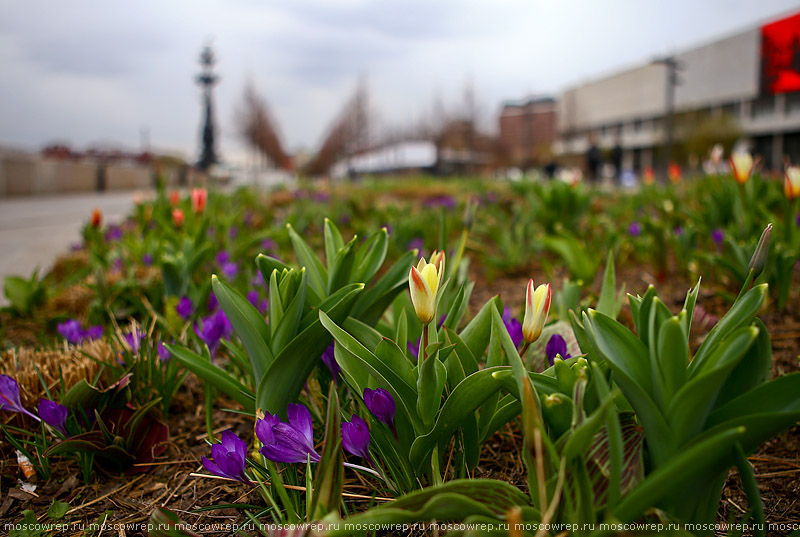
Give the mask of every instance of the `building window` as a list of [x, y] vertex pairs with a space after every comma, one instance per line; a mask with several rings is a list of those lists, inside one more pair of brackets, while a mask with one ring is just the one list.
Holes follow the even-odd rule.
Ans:
[[757, 98], [758, 99], [753, 100], [751, 107], [751, 115], [753, 119], [774, 115], [775, 105], [775, 97], [770, 95]]
[[800, 110], [800, 92], [795, 92], [786, 94], [785, 99], [786, 114], [797, 114]]
[[639, 132], [642, 130], [643, 126], [643, 121], [640, 119], [638, 119], [633, 122], [633, 132]]

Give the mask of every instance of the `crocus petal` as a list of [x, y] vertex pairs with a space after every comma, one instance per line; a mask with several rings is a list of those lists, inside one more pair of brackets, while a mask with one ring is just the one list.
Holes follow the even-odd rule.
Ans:
[[571, 357], [567, 351], [567, 345], [565, 339], [559, 334], [553, 334], [548, 341], [545, 351], [549, 364], [552, 366], [556, 357], [560, 355], [563, 360]]
[[236, 453], [239, 458], [243, 461], [245, 460], [247, 452], [247, 447], [245, 442], [239, 438], [236, 434], [229, 430], [227, 430], [222, 432], [221, 437], [221, 445], [229, 452]]
[[369, 460], [369, 453], [370, 433], [366, 422], [357, 415], [353, 414], [350, 422], [342, 422], [342, 447], [349, 453]]
[[39, 416], [43, 422], [49, 425], [63, 434], [63, 435], [68, 436], [66, 428], [66, 419], [68, 414], [68, 410], [64, 405], [45, 399], [40, 399], [38, 407]]
[[367, 408], [378, 420], [392, 427], [396, 408], [394, 400], [392, 396], [387, 390], [380, 388], [373, 390], [365, 387], [364, 394], [364, 401]]
[[289, 421], [289, 425], [303, 435], [309, 444], [313, 446], [313, 428], [312, 421], [309, 410], [304, 405], [298, 404], [290, 404], [288, 406], [287, 413]]
[[201, 461], [205, 468], [211, 473], [218, 476], [227, 477], [227, 476], [212, 460], [205, 457], [201, 457]]
[[26, 410], [21, 403], [19, 393], [19, 386], [16, 380], [7, 375], [0, 375], [0, 410], [23, 413], [38, 421], [41, 421], [39, 417]]

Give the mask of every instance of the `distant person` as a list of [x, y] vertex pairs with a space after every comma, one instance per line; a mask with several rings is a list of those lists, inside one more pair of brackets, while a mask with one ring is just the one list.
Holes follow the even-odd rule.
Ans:
[[611, 160], [614, 167], [614, 175], [615, 181], [621, 184], [622, 180], [623, 170], [622, 166], [623, 156], [623, 151], [621, 146], [618, 141], [611, 152]]
[[599, 181], [600, 177], [599, 173], [602, 162], [602, 157], [600, 149], [597, 147], [596, 142], [592, 139], [590, 142], [590, 146], [586, 154], [586, 162], [589, 182], [595, 182]]
[[544, 170], [545, 174], [548, 179], [554, 179], [555, 175], [558, 170], [558, 164], [555, 160], [551, 160], [545, 165]]

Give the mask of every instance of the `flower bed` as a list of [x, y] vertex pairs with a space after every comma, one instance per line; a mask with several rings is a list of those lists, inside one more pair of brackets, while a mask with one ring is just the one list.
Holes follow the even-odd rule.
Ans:
[[[88, 524], [114, 509], [108, 520], [122, 523], [165, 522], [175, 515], [191, 523], [323, 524], [322, 535], [360, 534], [371, 524], [412, 524], [432, 520], [483, 523], [509, 535], [537, 533], [536, 524], [707, 524], [730, 519], [754, 525], [796, 521], [794, 472], [798, 463], [798, 305], [794, 281], [798, 247], [793, 190], [750, 175], [740, 186], [730, 178], [714, 177], [668, 187], [649, 186], [635, 193], [607, 192], [559, 183], [484, 184], [451, 182], [395, 187], [389, 184], [272, 194], [264, 199], [246, 190], [227, 195], [197, 191], [185, 199], [162, 192], [119, 226], [105, 226], [97, 213], [88, 221], [80, 254], [65, 259], [45, 280], [20, 278], [5, 286], [13, 303], [0, 320], [9, 345], [3, 367], [4, 484], [17, 485], [0, 506], [0, 517], [20, 521], [28, 507], [39, 517]], [[33, 352], [22, 345], [37, 343], [56, 350]]]

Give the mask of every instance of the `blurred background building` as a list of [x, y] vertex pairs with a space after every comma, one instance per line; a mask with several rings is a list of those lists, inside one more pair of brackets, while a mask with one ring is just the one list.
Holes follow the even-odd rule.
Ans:
[[[771, 23], [754, 27], [722, 39], [566, 89], [558, 96], [555, 153], [563, 158], [585, 154], [593, 142], [607, 152], [619, 143], [623, 151], [623, 168], [640, 172], [647, 167], [657, 168], [664, 159], [671, 115], [675, 145], [672, 160], [689, 164], [703, 158], [716, 142], [724, 143], [728, 152], [737, 140], [747, 140], [752, 151], [761, 156], [766, 170], [781, 170], [785, 158], [800, 163], [800, 13]], [[676, 76], [670, 81], [670, 64], [676, 68]]]

